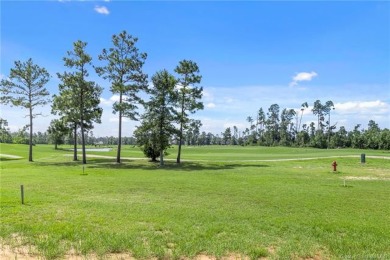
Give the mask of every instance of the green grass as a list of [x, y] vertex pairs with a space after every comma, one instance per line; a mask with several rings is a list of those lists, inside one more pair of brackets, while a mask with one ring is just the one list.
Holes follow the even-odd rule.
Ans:
[[[23, 160], [1, 158], [1, 191], [0, 236], [3, 244], [33, 246], [41, 256], [48, 259], [61, 258], [72, 250], [84, 256], [91, 254], [103, 257], [110, 253], [126, 252], [137, 258], [175, 259], [203, 254], [219, 257], [230, 255], [244, 255], [254, 259], [265, 257], [272, 259], [307, 258], [338, 259], [390, 259], [389, 237], [390, 231], [390, 160], [370, 156], [390, 157], [389, 151], [299, 149], [295, 148], [233, 147], [228, 146], [210, 147], [183, 147], [183, 164], [177, 166], [173, 160], [168, 160], [163, 168], [144, 159], [126, 159], [120, 166], [111, 159], [90, 157], [83, 173], [83, 166], [67, 155], [73, 153], [64, 149], [55, 151], [52, 146], [34, 146], [34, 163], [27, 163], [27, 146], [1, 144], [1, 153], [23, 156]], [[123, 151], [123, 157], [143, 158], [138, 148], [126, 147]], [[320, 159], [288, 161], [265, 161], [279, 159], [308, 158], [325, 157]], [[25, 188], [25, 206], [20, 203], [20, 184]], [[333, 159], [338, 161], [338, 172], [332, 172], [331, 165]], [[114, 150], [109, 152], [93, 152], [97, 155], [116, 156]], [[176, 159], [176, 148], [172, 148], [167, 159]], [[361, 165], [359, 156], [365, 152], [367, 164]]]

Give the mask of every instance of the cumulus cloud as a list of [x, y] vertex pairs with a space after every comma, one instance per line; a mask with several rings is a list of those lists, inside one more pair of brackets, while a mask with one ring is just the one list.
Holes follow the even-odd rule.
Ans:
[[213, 103], [211, 102], [205, 105], [207, 106], [205, 107], [210, 108], [214, 108], [217, 106]]
[[[111, 106], [113, 103], [118, 102], [119, 102], [119, 97], [120, 99], [119, 95], [114, 95], [112, 96], [108, 99], [107, 99], [100, 97], [100, 102], [102, 105]], [[123, 96], [123, 99], [126, 99], [127, 97], [128, 96]]]
[[105, 105], [108, 106], [112, 104], [112, 102], [108, 99], [107, 99], [100, 97], [100, 103], [101, 105]]
[[336, 103], [335, 106], [336, 110], [337, 110], [341, 113], [363, 113], [382, 114], [389, 113], [390, 111], [390, 104], [387, 103], [379, 100], [375, 100], [377, 101], [351, 101], [343, 103]]
[[[113, 115], [109, 117], [109, 122], [119, 122], [119, 117], [114, 115]], [[122, 121], [123, 123], [130, 122], [131, 122], [131, 120], [125, 117], [122, 117]]]
[[304, 81], [310, 81], [315, 77], [319, 75], [315, 72], [313, 71], [311, 72], [302, 72], [298, 73], [292, 78], [292, 82], [290, 82], [289, 86], [297, 86], [299, 82]]
[[108, 9], [106, 9], [108, 8], [104, 6], [100, 6], [96, 5], [94, 9], [97, 13], [107, 15], [110, 13]]

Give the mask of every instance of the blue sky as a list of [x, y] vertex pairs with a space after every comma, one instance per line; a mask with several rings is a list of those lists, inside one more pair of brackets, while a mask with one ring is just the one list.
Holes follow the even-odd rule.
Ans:
[[[271, 104], [279, 104], [280, 108], [299, 108], [304, 101], [312, 105], [318, 98], [324, 103], [329, 100], [333, 101], [336, 108], [332, 113], [332, 121], [337, 122], [338, 127], [343, 125], [350, 129], [361, 123], [364, 129], [371, 118], [382, 128], [390, 128], [390, 2], [369, 1], [323, 1], [238, 2], [206, 1], [71, 1], [57, 1], [4, 1], [0, 2], [1, 14], [1, 77], [6, 77], [15, 60], [26, 60], [31, 57], [38, 64], [48, 69], [53, 77], [47, 87], [52, 94], [57, 93], [59, 82], [55, 73], [65, 71], [62, 60], [74, 41], [79, 40], [88, 42], [87, 51], [94, 59], [94, 64], [99, 65], [97, 58], [102, 49], [111, 47], [111, 36], [124, 30], [139, 38], [138, 48], [149, 55], [143, 69], [151, 77], [157, 70], [166, 69], [172, 72], [181, 59], [191, 59], [199, 64], [204, 90], [204, 110], [196, 113], [193, 118], [202, 120], [202, 130], [220, 134], [227, 127], [235, 125], [242, 131], [249, 126], [245, 119], [249, 116], [254, 117], [261, 106], [266, 112]], [[111, 106], [116, 97], [109, 92], [109, 83], [99, 78], [90, 68], [90, 78], [104, 87], [101, 105], [104, 111], [101, 125], [95, 125], [94, 136], [117, 135], [117, 117], [113, 115]], [[8, 120], [10, 128], [15, 131], [29, 122], [22, 109], [1, 106], [1, 117]], [[50, 107], [38, 108], [48, 116], [35, 118], [35, 131], [45, 131], [51, 119]], [[123, 128], [125, 135], [130, 136], [137, 122], [126, 121]], [[303, 118], [304, 124], [316, 119], [308, 109]]]

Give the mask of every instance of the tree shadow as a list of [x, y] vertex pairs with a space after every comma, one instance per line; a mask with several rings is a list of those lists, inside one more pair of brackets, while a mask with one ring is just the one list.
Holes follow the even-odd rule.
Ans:
[[115, 163], [109, 162], [111, 163], [102, 162], [91, 165], [87, 168], [96, 168], [117, 169], [121, 169], [125, 170], [132, 169], [144, 170], [153, 171], [188, 171], [211, 170], [216, 170], [214, 171], [248, 167], [269, 167], [268, 165], [260, 164], [253, 164], [227, 163], [199, 162], [191, 161], [182, 162], [179, 164], [173, 161], [166, 161], [163, 166], [160, 166], [159, 162], [149, 162], [135, 163], [126, 161], [119, 164]]
[[270, 167], [268, 165], [257, 163], [222, 162], [215, 162], [209, 161], [210, 162], [201, 161], [203, 162], [193, 161], [183, 161], [178, 165], [175, 160], [170, 160], [164, 161], [164, 165], [160, 167], [159, 161], [155, 162], [148, 161], [145, 157], [145, 160], [137, 159], [122, 159], [122, 163], [116, 163], [116, 160], [112, 158], [93, 158], [87, 159], [87, 164], [83, 165], [80, 157], [78, 161], [47, 162], [34, 162], [34, 164], [38, 166], [55, 167], [79, 167], [83, 166], [87, 169], [107, 169], [128, 170], [163, 171], [194, 171], [207, 170], [220, 171], [246, 167]]
[[0, 162], [13, 161], [24, 159], [25, 158], [14, 158], [4, 157], [0, 157]]

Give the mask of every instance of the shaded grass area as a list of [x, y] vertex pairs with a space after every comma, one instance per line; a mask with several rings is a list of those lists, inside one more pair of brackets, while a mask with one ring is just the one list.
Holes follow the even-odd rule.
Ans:
[[[72, 249], [83, 256], [93, 252], [102, 257], [108, 253], [129, 252], [137, 258], [168, 258], [193, 257], [202, 253], [219, 257], [234, 253], [248, 256], [254, 259], [264, 257], [279, 259], [320, 257], [326, 259], [360, 259], [364, 258], [385, 259], [390, 257], [388, 242], [390, 215], [390, 160], [369, 159], [365, 165], [360, 164], [359, 158], [338, 158], [339, 169], [337, 173], [333, 173], [330, 165], [333, 159], [320, 159], [308, 161], [270, 162], [238, 162], [189, 161], [179, 165], [169, 160], [163, 168], [146, 160], [127, 160], [121, 164], [114, 164], [111, 159], [91, 158], [85, 167], [65, 156], [63, 151], [55, 151], [47, 146], [34, 148], [36, 152], [34, 164], [23, 160], [6, 160], [1, 162], [1, 219], [0, 236], [4, 243], [13, 244], [13, 238], [18, 237], [23, 244], [34, 245], [42, 256], [49, 258], [61, 257]], [[346, 176], [370, 176], [378, 179], [367, 180], [348, 179], [345, 187], [343, 182]], [[12, 147], [13, 153], [3, 146], [1, 152], [18, 155], [24, 147]], [[25, 186], [25, 205], [20, 204], [20, 184]], [[197, 157], [193, 149], [185, 149], [184, 154], [191, 158]], [[238, 150], [234, 153], [253, 153], [258, 150]], [[294, 149], [296, 158], [307, 155], [305, 151], [298, 155]], [[277, 158], [277, 147], [272, 158]], [[285, 153], [284, 148], [280, 148], [280, 153]], [[199, 149], [199, 154], [206, 151]]]

